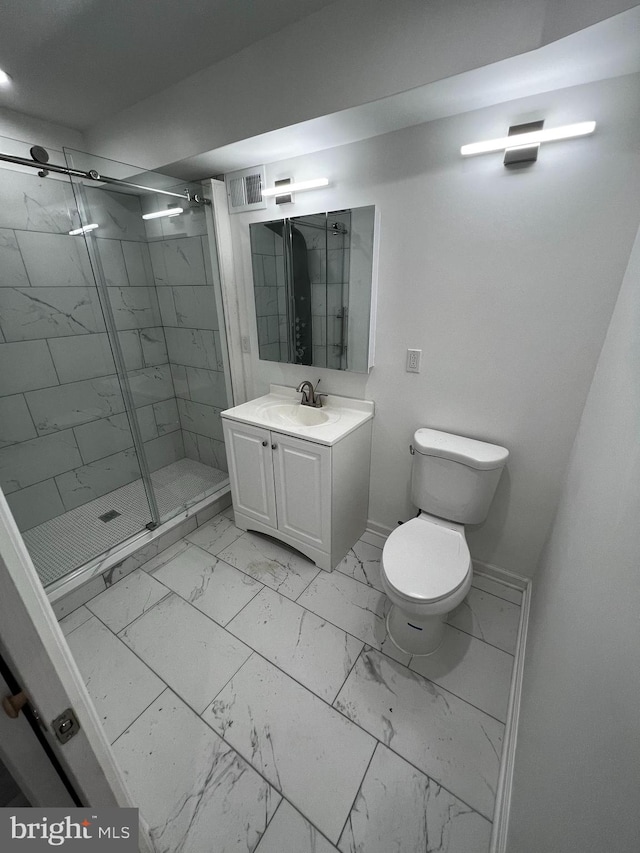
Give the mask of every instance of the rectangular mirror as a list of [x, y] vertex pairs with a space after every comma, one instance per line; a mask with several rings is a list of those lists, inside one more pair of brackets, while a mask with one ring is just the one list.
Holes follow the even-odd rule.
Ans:
[[250, 234], [259, 352], [260, 359], [367, 373], [372, 365], [370, 353], [372, 305], [372, 281], [375, 207], [369, 206], [250, 224]]

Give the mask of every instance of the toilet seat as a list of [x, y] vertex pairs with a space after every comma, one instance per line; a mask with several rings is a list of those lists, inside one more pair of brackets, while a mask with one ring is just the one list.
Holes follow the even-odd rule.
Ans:
[[399, 598], [408, 602], [435, 602], [449, 597], [464, 585], [471, 567], [471, 557], [463, 532], [420, 516], [402, 525], [391, 533], [384, 546], [382, 557], [382, 572], [390, 588]]

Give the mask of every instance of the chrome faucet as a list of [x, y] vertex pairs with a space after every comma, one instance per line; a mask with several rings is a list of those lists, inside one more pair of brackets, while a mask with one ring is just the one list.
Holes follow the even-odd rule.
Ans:
[[[322, 406], [321, 398], [327, 394], [317, 394], [312, 383], [308, 380], [304, 380], [296, 389], [298, 393], [302, 393], [301, 405], [309, 406], [319, 408]], [[320, 381], [319, 379], [316, 388]]]

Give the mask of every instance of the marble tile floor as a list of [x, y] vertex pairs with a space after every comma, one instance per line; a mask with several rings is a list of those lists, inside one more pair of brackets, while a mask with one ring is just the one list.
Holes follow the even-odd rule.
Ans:
[[380, 549], [360, 540], [333, 574], [320, 571], [299, 553], [265, 536], [236, 529], [229, 508], [60, 621], [136, 802], [150, 825], [158, 853], [254, 853], [412, 853], [416, 852], [487, 853], [489, 846], [507, 704], [520, 615], [521, 593], [479, 573], [465, 602], [451, 615], [442, 648], [432, 656], [411, 658], [396, 649], [385, 633], [386, 600], [380, 586]]
[[[143, 530], [151, 517], [142, 479], [127, 484], [24, 532], [23, 537], [43, 585], [47, 586], [95, 557]], [[151, 474], [161, 517], [168, 518], [177, 511], [221, 487], [228, 478], [227, 472], [203, 464], [195, 460], [184, 458], [160, 468]], [[100, 515], [115, 509], [121, 515], [108, 523], [101, 521]]]

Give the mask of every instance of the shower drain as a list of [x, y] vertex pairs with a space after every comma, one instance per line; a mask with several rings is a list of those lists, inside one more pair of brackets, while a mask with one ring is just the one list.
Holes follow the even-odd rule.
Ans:
[[121, 513], [115, 510], [111, 510], [97, 517], [104, 523], [108, 523], [121, 515]]

